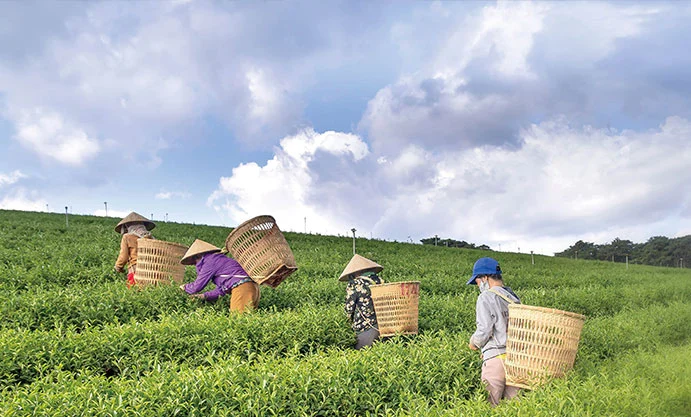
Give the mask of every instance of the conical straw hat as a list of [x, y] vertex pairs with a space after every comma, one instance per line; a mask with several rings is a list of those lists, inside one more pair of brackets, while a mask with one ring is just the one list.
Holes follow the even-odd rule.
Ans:
[[144, 224], [147, 230], [151, 230], [155, 227], [155, 223], [135, 212], [132, 212], [125, 217], [116, 225], [115, 230], [117, 233], [121, 233], [121, 228], [126, 225], [131, 223], [140, 222]]
[[184, 265], [192, 265], [194, 256], [201, 254], [212, 252], [220, 252], [221, 249], [197, 238], [187, 251], [183, 257], [180, 262]]
[[347, 265], [339, 278], [339, 281], [347, 281], [349, 275], [354, 274], [370, 271], [377, 273], [383, 270], [382, 266], [366, 258], [359, 255], [355, 254]]

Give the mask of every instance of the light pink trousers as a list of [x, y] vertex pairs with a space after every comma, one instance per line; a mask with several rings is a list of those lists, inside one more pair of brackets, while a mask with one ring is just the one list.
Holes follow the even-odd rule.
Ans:
[[484, 361], [481, 374], [481, 379], [486, 386], [489, 394], [489, 401], [494, 406], [498, 405], [501, 399], [510, 399], [515, 397], [521, 389], [515, 387], [506, 385], [506, 380], [504, 366], [501, 357], [495, 357], [488, 360]]

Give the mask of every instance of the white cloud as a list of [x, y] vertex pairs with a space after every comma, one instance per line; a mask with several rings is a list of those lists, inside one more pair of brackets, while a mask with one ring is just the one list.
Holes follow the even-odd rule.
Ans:
[[181, 191], [161, 191], [155, 195], [155, 199], [167, 200], [175, 198], [185, 199], [190, 197], [191, 195], [190, 193]]
[[341, 173], [339, 167], [330, 164], [323, 170], [314, 167], [321, 159], [334, 160], [351, 167], [369, 154], [367, 146], [357, 135], [335, 132], [318, 133], [308, 128], [295, 135], [283, 139], [274, 157], [263, 166], [253, 163], [242, 164], [232, 170], [232, 176], [220, 178], [218, 189], [208, 198], [208, 203], [220, 212], [227, 214], [233, 222], [239, 223], [258, 214], [271, 214], [276, 218], [282, 228], [288, 230], [304, 230], [304, 217], [307, 217], [309, 230], [335, 233], [347, 230], [349, 224], [345, 219], [331, 216], [339, 210], [321, 211], [319, 199], [324, 195], [315, 196], [314, 191], [331, 169], [338, 170], [337, 175]]
[[559, 67], [565, 66], [578, 67], [591, 66], [614, 51], [617, 41], [641, 35], [646, 29], [646, 24], [661, 14], [663, 5], [651, 3], [642, 6], [600, 2], [571, 2], [567, 3], [552, 3], [543, 25], [545, 33], [551, 34], [540, 39], [541, 57]]
[[98, 141], [89, 137], [85, 131], [65, 121], [59, 113], [41, 108], [36, 108], [29, 111], [20, 111], [16, 113], [15, 122], [17, 131], [15, 139], [45, 158], [51, 158], [65, 164], [75, 166], [83, 164], [87, 160], [94, 157], [100, 151], [100, 145]]
[[0, 173], [0, 187], [11, 185], [17, 182], [21, 179], [27, 176], [17, 169], [7, 174]]
[[[405, 49], [430, 49], [423, 63], [391, 84], [381, 88], [369, 102], [358, 128], [367, 133], [374, 152], [385, 154], [413, 143], [426, 149], [445, 151], [487, 144], [517, 146], [520, 128], [530, 121], [549, 119], [564, 113], [588, 118], [611, 110], [603, 101], [617, 102], [623, 93], [613, 72], [596, 68], [600, 61], [613, 52], [621, 40], [639, 37], [650, 28], [645, 25], [659, 13], [657, 6], [631, 7], [601, 3], [566, 4], [533, 2], [500, 2], [469, 13], [436, 14], [440, 35], [432, 42], [412, 23], [416, 30], [403, 30], [398, 26], [394, 40], [403, 44]], [[442, 3], [429, 9], [455, 10], [458, 6], [453, 3]], [[603, 106], [599, 112], [592, 107]], [[427, 45], [440, 45], [432, 49]]]
[[[323, 233], [343, 233], [354, 226], [363, 233], [403, 240], [410, 235], [417, 239], [437, 235], [491, 246], [495, 249], [549, 254], [565, 249], [579, 239], [605, 243], [617, 237], [641, 242], [657, 234], [675, 235], [678, 230], [691, 227], [691, 217], [679, 207], [691, 207], [691, 197], [681, 192], [691, 180], [691, 121], [672, 116], [657, 129], [646, 131], [620, 131], [571, 126], [562, 118], [534, 125], [522, 131], [523, 147], [516, 149], [488, 147], [433, 154], [416, 147], [403, 148], [390, 162], [353, 149], [366, 149], [364, 142], [355, 136], [330, 132], [321, 135], [310, 131], [283, 140], [274, 157], [263, 166], [252, 163], [235, 167], [231, 176], [221, 178], [219, 188], [208, 201], [237, 222], [262, 213], [274, 214], [288, 229], [302, 231], [304, 216], [308, 217], [309, 230]], [[327, 176], [319, 158], [327, 158], [327, 170], [335, 170], [337, 175]], [[335, 162], [344, 160], [348, 163], [345, 170]], [[361, 195], [351, 191], [358, 188], [364, 191]]]
[[454, 75], [461, 69], [465, 68], [472, 60], [485, 58], [497, 54], [492, 65], [493, 69], [507, 76], [528, 77], [534, 76], [527, 62], [527, 57], [532, 48], [534, 35], [543, 29], [543, 20], [548, 9], [547, 5], [543, 3], [521, 2], [499, 2], [496, 6], [484, 6], [479, 17], [474, 16], [465, 18], [455, 33], [452, 34], [440, 49], [434, 70], [442, 74]]
[[[107, 213], [107, 217], [119, 218], [123, 218], [125, 217], [133, 211], [131, 210], [118, 210], [108, 209]], [[95, 210], [92, 214], [95, 216], [99, 216], [106, 217], [106, 213], [105, 209], [98, 209], [100, 210]]]
[[0, 209], [9, 210], [40, 211], [44, 211], [47, 203], [36, 191], [29, 191], [23, 188], [19, 188], [3, 196], [0, 202]]
[[[19, 114], [32, 114], [30, 121], [24, 122], [18, 117], [7, 117], [29, 149], [67, 164], [80, 165], [98, 153], [104, 154], [102, 160], [114, 160], [124, 153], [137, 156], [148, 152], [161, 137], [172, 146], [189, 146], [209, 120], [225, 122], [233, 140], [259, 148], [267, 147], [305, 123], [302, 112], [306, 104], [300, 95], [313, 83], [317, 70], [339, 66], [350, 52], [343, 46], [364, 36], [362, 32], [354, 36], [350, 22], [357, 22], [360, 29], [374, 28], [378, 7], [367, 9], [372, 14], [362, 17], [356, 8], [334, 8], [329, 6], [289, 4], [217, 3], [179, 1], [174, 4], [164, 2], [121, 4], [101, 2], [51, 11], [58, 23], [42, 24], [43, 14], [29, 13], [30, 7], [10, 4], [4, 7], [13, 20], [6, 33], [0, 30], [0, 93], [7, 106]], [[159, 166], [161, 157], [152, 152], [149, 167]], [[45, 131], [55, 118], [61, 132]], [[34, 113], [41, 107], [46, 113], [41, 121]], [[22, 48], [22, 42], [31, 40], [30, 47]]]

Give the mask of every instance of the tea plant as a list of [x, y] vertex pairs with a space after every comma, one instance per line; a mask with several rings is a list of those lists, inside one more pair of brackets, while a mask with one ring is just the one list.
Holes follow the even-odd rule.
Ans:
[[[534, 265], [529, 255], [357, 239], [357, 252], [383, 265], [385, 281], [420, 281], [419, 335], [389, 339], [363, 351], [353, 351], [354, 337], [343, 312], [345, 284], [336, 280], [352, 255], [352, 238], [286, 233], [300, 269], [275, 289], [263, 287], [258, 311], [240, 316], [228, 313], [228, 295], [214, 305], [189, 298], [174, 285], [127, 290], [124, 275], [112, 272], [121, 237], [112, 230], [118, 219], [71, 215], [69, 228], [65, 228], [64, 215], [0, 210], [0, 389], [0, 409], [5, 416], [42, 415], [216, 415], [249, 416], [282, 415], [329, 416], [398, 415], [618, 416], [683, 416], [689, 409], [691, 371], [686, 359], [691, 352], [691, 276], [688, 270], [536, 256]], [[464, 285], [477, 257], [493, 256], [501, 262], [506, 283], [528, 304], [571, 311], [587, 315], [574, 368], [567, 376], [491, 410], [479, 381], [481, 361], [466, 345], [475, 327], [476, 287]], [[230, 228], [160, 222], [154, 230], [155, 238], [190, 245], [196, 237], [222, 247]], [[194, 268], [188, 267], [185, 280], [194, 279]]]

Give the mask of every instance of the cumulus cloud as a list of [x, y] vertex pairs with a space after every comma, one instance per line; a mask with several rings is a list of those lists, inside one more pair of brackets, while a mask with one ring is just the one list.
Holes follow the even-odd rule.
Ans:
[[16, 183], [23, 178], [27, 178], [25, 174], [18, 170], [15, 170], [7, 174], [0, 173], [0, 187], [7, 186], [11, 185]]
[[[429, 42], [428, 35], [421, 37], [429, 45], [438, 45], [415, 71], [402, 76], [395, 82], [380, 89], [370, 101], [358, 127], [368, 137], [375, 152], [384, 154], [413, 142], [429, 150], [447, 151], [460, 148], [467, 149], [487, 144], [514, 147], [520, 146], [520, 129], [529, 123], [565, 115], [573, 122], [594, 125], [610, 124], [625, 127], [625, 118], [642, 112], [631, 105], [644, 100], [658, 102], [657, 97], [646, 94], [647, 86], [638, 93], [620, 82], [620, 76], [634, 71], [605, 61], [608, 57], [621, 51], [627, 45], [641, 44], [651, 29], [649, 22], [655, 19], [667, 19], [670, 15], [656, 5], [642, 6], [615, 5], [604, 3], [564, 4], [554, 3], [500, 2], [470, 13], [454, 13], [456, 4], [435, 5], [438, 15], [433, 22], [441, 22], [437, 42]], [[423, 44], [416, 44], [418, 31], [399, 29], [395, 40], [409, 49], [421, 49]], [[688, 113], [688, 99], [683, 107], [674, 92], [665, 96], [675, 98], [663, 106], [666, 110], [683, 108]], [[652, 120], [658, 121], [678, 111], [656, 112]], [[648, 77], [632, 74], [629, 81], [643, 84]], [[669, 51], [680, 57], [667, 59], [685, 61], [680, 51]], [[639, 55], [642, 48], [635, 48]]]
[[17, 169], [7, 174], [0, 173], [0, 188], [4, 192], [0, 197], [0, 209], [11, 210], [41, 211], [45, 209], [46, 205], [46, 201], [37, 190], [30, 190], [20, 184], [23, 179], [30, 177]]
[[[367, 145], [356, 135], [337, 132], [318, 133], [311, 129], [306, 129], [295, 135], [284, 138], [272, 159], [262, 166], [255, 163], [242, 164], [234, 168], [231, 176], [220, 178], [218, 189], [208, 198], [208, 204], [230, 217], [231, 221], [238, 223], [260, 214], [273, 214], [282, 227], [289, 230], [304, 230], [304, 217], [308, 218], [310, 230], [335, 233], [348, 230], [350, 222], [341, 215], [345, 210], [330, 205], [329, 196], [340, 196], [334, 203], [344, 204], [343, 208], [358, 204], [363, 198], [346, 178], [357, 177], [356, 167], [369, 153]], [[324, 184], [334, 187], [329, 190], [322, 188]], [[335, 178], [329, 174], [334, 171], [338, 174]], [[331, 210], [321, 210], [328, 204]], [[327, 160], [326, 166], [320, 164]]]
[[185, 199], [190, 197], [191, 195], [190, 193], [181, 191], [161, 191], [155, 195], [156, 200], [157, 199], [164, 200], [168, 200], [176, 198]]
[[[691, 197], [681, 192], [691, 179], [691, 121], [671, 116], [656, 129], [640, 131], [571, 127], [566, 119], [560, 118], [529, 126], [521, 131], [522, 148], [482, 147], [435, 155], [416, 147], [403, 148], [392, 160], [379, 160], [366, 150], [366, 144], [357, 136], [333, 132], [320, 134], [310, 131], [283, 140], [274, 157], [264, 165], [244, 164], [233, 169], [231, 176], [221, 178], [219, 186], [208, 202], [237, 222], [262, 213], [274, 214], [290, 229], [301, 231], [304, 217], [308, 217], [310, 230], [325, 233], [343, 233], [354, 226], [362, 232], [402, 240], [414, 235], [417, 239], [437, 235], [491, 245], [495, 249], [552, 254], [583, 238], [603, 243], [616, 237], [643, 240], [662, 231], [674, 236], [679, 226], [690, 227], [691, 217], [678, 207], [690, 207]], [[328, 170], [335, 170], [339, 175], [324, 176]], [[326, 166], [317, 162], [322, 158], [329, 160]]]
[[[4, 115], [19, 132], [18, 137], [33, 151], [69, 165], [81, 164], [99, 152], [113, 156], [146, 154], [161, 138], [174, 146], [191, 141], [208, 120], [225, 122], [233, 140], [255, 148], [270, 147], [279, 139], [304, 124], [302, 92], [313, 83], [313, 75], [318, 69], [338, 66], [351, 53], [342, 47], [376, 25], [379, 7], [369, 8], [367, 16], [361, 16], [358, 6], [331, 7], [318, 5], [277, 3], [268, 8], [258, 3], [159, 2], [131, 4], [127, 7], [111, 2], [93, 2], [83, 7], [49, 8], [57, 22], [46, 23], [48, 13], [33, 13], [32, 8], [21, 4], [4, 3], [2, 13], [22, 23], [9, 25], [0, 34], [5, 45], [0, 51], [0, 97], [13, 114]], [[363, 33], [352, 36], [352, 22], [357, 22]], [[160, 164], [157, 153], [150, 153], [153, 168]], [[14, 47], [23, 42], [27, 47]], [[102, 144], [97, 138], [107, 138]]]
[[45, 210], [46, 204], [46, 200], [43, 199], [37, 191], [30, 191], [23, 188], [18, 188], [4, 195], [0, 201], [0, 209], [9, 210], [40, 211]]
[[59, 113], [39, 108], [28, 111], [22, 111], [17, 114], [15, 120], [17, 133], [15, 139], [38, 154], [45, 158], [51, 158], [69, 165], [80, 165], [97, 154], [101, 148], [98, 141], [89, 137], [86, 132], [66, 122]]

